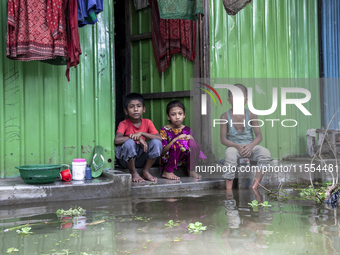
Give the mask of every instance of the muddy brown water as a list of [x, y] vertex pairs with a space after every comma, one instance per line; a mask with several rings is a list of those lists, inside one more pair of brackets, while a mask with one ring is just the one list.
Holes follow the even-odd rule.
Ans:
[[[179, 193], [150, 195], [146, 197], [129, 197], [114, 199], [110, 199], [75, 201], [60, 203], [51, 202], [47, 203], [25, 204], [18, 206], [1, 206], [0, 211], [0, 254], [8, 254], [7, 249], [13, 247], [20, 250], [12, 254], [153, 254], [311, 254], [340, 254], [340, 228], [336, 216], [340, 215], [339, 210], [333, 210], [310, 201], [291, 201], [282, 202], [270, 201], [263, 190], [256, 194], [250, 190], [237, 190], [227, 193], [223, 190], [194, 191], [189, 194]], [[54, 213], [60, 208], [67, 209], [75, 205], [81, 206], [87, 210], [85, 215], [80, 217], [59, 217]], [[208, 228], [200, 234], [190, 234], [187, 228], [187, 224], [199, 222]], [[20, 236], [13, 228], [30, 222], [32, 235]], [[271, 207], [265, 208], [261, 207], [253, 209], [247, 204], [255, 199], [261, 201], [269, 201]], [[170, 219], [177, 225], [172, 227], [164, 226]]]

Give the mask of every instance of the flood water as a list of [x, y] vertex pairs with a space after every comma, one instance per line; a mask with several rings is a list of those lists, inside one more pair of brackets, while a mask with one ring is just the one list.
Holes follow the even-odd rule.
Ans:
[[[296, 201], [276, 202], [269, 199], [263, 190], [256, 194], [251, 190], [237, 190], [227, 193], [223, 190], [211, 190], [185, 193], [151, 195], [147, 197], [128, 197], [116, 199], [108, 199], [36, 204], [25, 204], [18, 206], [0, 206], [0, 254], [8, 254], [6, 250], [12, 247], [20, 250], [12, 254], [174, 254], [178, 255], [183, 254], [340, 254], [340, 230], [336, 215], [340, 216], [340, 212], [309, 201]], [[87, 210], [85, 215], [81, 217], [58, 217], [55, 213], [60, 207], [66, 210], [75, 205], [80, 206]], [[208, 228], [200, 234], [189, 234], [187, 224], [199, 222]], [[31, 235], [21, 236], [13, 228], [27, 223], [31, 223]], [[260, 202], [268, 200], [271, 207], [265, 208], [261, 207], [253, 209], [248, 205], [254, 198]], [[177, 225], [170, 227], [164, 226], [171, 220]]]

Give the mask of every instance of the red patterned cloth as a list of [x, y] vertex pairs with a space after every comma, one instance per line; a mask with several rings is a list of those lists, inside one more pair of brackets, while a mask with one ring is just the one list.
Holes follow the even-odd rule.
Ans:
[[82, 53], [81, 50], [80, 42], [79, 38], [78, 21], [78, 17], [77, 0], [68, 0], [68, 15], [67, 34], [67, 38], [68, 58], [68, 62], [66, 72], [66, 76], [68, 80], [69, 81], [70, 81], [69, 74], [69, 68], [72, 66], [76, 67], [79, 63], [79, 58]]
[[28, 61], [33, 60], [42, 60], [55, 58], [57, 56], [67, 57], [66, 34], [65, 12], [66, 0], [8, 0], [7, 36], [7, 41], [6, 54], [8, 58], [16, 60]]
[[177, 19], [162, 19], [160, 18], [157, 0], [148, 0], [151, 7], [152, 17], [152, 38], [153, 50], [160, 77], [163, 71], [169, 66], [172, 54], [176, 53], [180, 53], [189, 60], [193, 60], [195, 56], [196, 50], [196, 21]]

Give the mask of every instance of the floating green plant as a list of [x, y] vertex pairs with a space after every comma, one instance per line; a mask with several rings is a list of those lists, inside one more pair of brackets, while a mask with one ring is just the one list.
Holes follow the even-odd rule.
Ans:
[[31, 229], [31, 227], [25, 226], [27, 227], [22, 227], [21, 229], [16, 231], [18, 234], [23, 235], [28, 235], [34, 232], [29, 232]]
[[332, 182], [318, 183], [316, 182], [315, 184], [314, 182], [315, 193], [311, 184], [308, 188], [300, 189], [296, 189], [299, 190], [300, 190], [300, 197], [307, 199], [318, 201], [318, 198], [316, 197], [315, 192], [317, 193], [321, 199], [322, 200], [326, 199], [325, 198], [326, 189], [328, 185], [332, 185]]
[[12, 247], [7, 249], [7, 253], [12, 254], [15, 252], [19, 251], [19, 249]]
[[170, 228], [181, 225], [178, 223], [174, 223], [174, 221], [173, 220], [169, 220], [168, 223], [165, 223], [164, 226], [168, 227], [166, 228]]
[[79, 206], [75, 206], [74, 209], [70, 208], [69, 210], [58, 209], [56, 213], [59, 216], [57, 217], [66, 216], [80, 216], [85, 214], [86, 210]]
[[252, 207], [256, 207], [260, 206], [260, 205], [257, 200], [253, 200], [252, 203], [248, 203], [248, 205], [250, 205]]
[[187, 228], [189, 231], [189, 233], [200, 234], [207, 229], [207, 227], [202, 225], [202, 223], [198, 222], [194, 223], [190, 223], [187, 227]]
[[260, 206], [267, 207], [271, 207], [271, 205], [269, 205], [268, 201], [264, 201], [264, 202], [259, 204]]

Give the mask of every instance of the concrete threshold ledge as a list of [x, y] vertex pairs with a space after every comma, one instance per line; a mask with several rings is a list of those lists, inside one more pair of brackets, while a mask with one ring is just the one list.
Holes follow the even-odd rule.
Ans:
[[170, 192], [182, 192], [193, 191], [213, 189], [225, 189], [225, 181], [223, 180], [212, 179], [204, 178], [200, 180], [195, 179], [190, 177], [181, 177], [181, 179], [179, 180], [158, 179], [157, 183], [153, 184], [152, 182], [147, 181], [143, 183], [132, 183], [132, 195], [141, 195], [157, 193]]
[[130, 174], [126, 174], [119, 171], [111, 170], [103, 171], [103, 175], [96, 179], [90, 180], [65, 182], [61, 181], [55, 181], [54, 183], [46, 184], [25, 184], [21, 178], [11, 179], [4, 179], [0, 180], [0, 205], [10, 205], [35, 202], [60, 201], [66, 201], [88, 199], [93, 199], [113, 197], [130, 196], [131, 194], [131, 184], [132, 182]]

